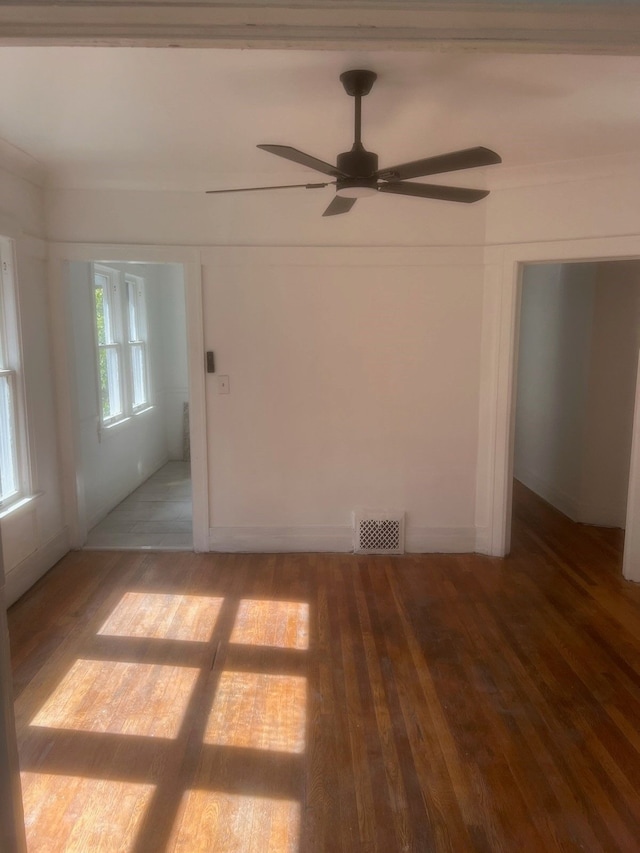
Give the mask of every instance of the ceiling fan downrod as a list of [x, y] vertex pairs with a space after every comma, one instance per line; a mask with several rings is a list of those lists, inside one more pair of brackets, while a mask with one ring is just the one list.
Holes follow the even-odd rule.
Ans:
[[362, 98], [369, 93], [377, 77], [376, 73], [368, 70], [357, 69], [347, 71], [339, 76], [347, 94], [355, 98], [354, 133], [354, 142], [350, 151], [339, 154], [337, 158], [337, 168], [345, 174], [337, 180], [337, 195], [352, 198], [375, 194], [377, 190], [377, 181], [375, 176], [378, 169], [378, 156], [372, 152], [367, 151], [362, 144], [361, 137], [362, 114], [361, 107]]

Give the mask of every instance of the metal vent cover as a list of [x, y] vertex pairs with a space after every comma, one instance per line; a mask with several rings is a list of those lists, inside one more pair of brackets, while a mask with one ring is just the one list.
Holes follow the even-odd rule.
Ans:
[[354, 552], [364, 554], [404, 554], [404, 511], [375, 510], [361, 509], [353, 512]]

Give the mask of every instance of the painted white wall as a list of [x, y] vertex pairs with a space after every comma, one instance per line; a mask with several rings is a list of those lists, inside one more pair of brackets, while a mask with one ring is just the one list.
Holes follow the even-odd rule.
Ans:
[[579, 516], [582, 481], [584, 433], [589, 381], [589, 369], [595, 290], [595, 266], [587, 264], [561, 265], [527, 265], [523, 275], [520, 328], [515, 433], [514, 471], [515, 477], [574, 520]]
[[184, 424], [183, 409], [189, 398], [187, 352], [187, 327], [184, 276], [182, 266], [170, 264], [155, 264], [146, 266], [150, 271], [150, 283], [158, 297], [152, 302], [156, 309], [157, 319], [154, 328], [159, 340], [155, 342], [159, 352], [158, 369], [155, 379], [155, 394], [163, 409], [167, 457], [172, 460], [184, 459]]
[[6, 599], [10, 604], [68, 550], [68, 536], [61, 510], [61, 495], [57, 437], [56, 404], [53, 383], [52, 359], [46, 267], [46, 245], [44, 241], [44, 213], [43, 194], [31, 163], [25, 161], [19, 152], [10, 153], [5, 145], [0, 150], [0, 232], [15, 239], [17, 283], [22, 345], [22, 360], [31, 473], [32, 491], [37, 497], [26, 506], [7, 515], [0, 522], [6, 581]]
[[332, 198], [332, 188], [317, 191], [295, 190], [279, 192], [214, 196], [199, 192], [126, 191], [57, 189], [48, 191], [47, 232], [52, 241], [158, 244], [193, 246], [427, 246], [480, 245], [484, 244], [485, 204], [463, 205], [386, 195], [360, 199], [351, 214], [324, 218], [321, 214]]
[[[73, 361], [75, 368], [78, 427], [86, 518], [89, 529], [168, 460], [171, 456], [170, 447], [175, 451], [182, 443], [182, 421], [175, 415], [173, 395], [169, 405], [166, 399], [167, 388], [183, 388], [187, 380], [182, 374], [186, 369], [183, 358], [167, 379], [165, 375], [168, 360], [185, 348], [186, 331], [183, 306], [181, 314], [178, 307], [183, 296], [179, 290], [179, 276], [175, 269], [168, 272], [158, 265], [126, 265], [108, 262], [110, 267], [144, 276], [146, 283], [149, 376], [153, 403], [151, 408], [123, 422], [99, 430], [99, 402], [96, 384], [96, 365], [90, 263], [74, 262], [69, 265], [69, 305], [73, 342]], [[176, 311], [176, 323], [169, 322], [169, 311]]]
[[478, 253], [448, 252], [446, 263], [439, 265], [437, 252], [424, 251], [275, 249], [267, 252], [244, 250], [210, 252], [204, 256], [205, 330], [207, 345], [216, 350], [218, 372], [230, 376], [230, 395], [217, 395], [215, 377], [208, 378], [209, 454], [212, 547], [219, 548], [351, 549], [351, 512], [355, 507], [400, 508], [407, 511], [407, 546], [409, 550], [466, 550], [474, 548], [474, 500], [477, 429], [477, 377], [481, 299], [481, 272]]
[[588, 392], [584, 435], [580, 522], [625, 528], [639, 345], [640, 341], [640, 263], [636, 261], [596, 264], [596, 281]]
[[[608, 163], [577, 165], [567, 162], [529, 170], [504, 170], [502, 175], [497, 175], [486, 204], [486, 243], [502, 245], [614, 236], [640, 233], [640, 207], [637, 202], [640, 191], [640, 173], [636, 165], [623, 167], [613, 160]], [[580, 260], [582, 256], [576, 253], [575, 260]], [[513, 185], [505, 185], [511, 177]], [[552, 254], [547, 260], [555, 260]]]

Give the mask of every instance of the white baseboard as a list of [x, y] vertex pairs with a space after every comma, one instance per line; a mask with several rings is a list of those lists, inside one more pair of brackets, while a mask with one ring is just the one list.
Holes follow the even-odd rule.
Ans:
[[476, 546], [476, 530], [472, 527], [448, 527], [446, 528], [407, 528], [405, 535], [405, 549], [407, 553], [473, 553]]
[[485, 555], [490, 555], [491, 549], [491, 531], [489, 527], [477, 527], [475, 530], [475, 542], [473, 550], [475, 553]]
[[515, 472], [515, 478], [537, 494], [547, 502], [574, 521], [578, 521], [580, 516], [580, 505], [578, 500], [557, 487], [553, 484], [547, 482], [535, 474], [529, 471], [518, 471]]
[[6, 575], [5, 593], [7, 606], [9, 606], [19, 598], [32, 586], [70, 550], [68, 529], [64, 527], [60, 532], [14, 567]]
[[87, 530], [90, 530], [99, 523], [117, 506], [166, 464], [171, 460], [167, 454], [154, 463], [149, 468], [149, 472], [139, 476], [133, 481], [120, 490], [115, 494], [110, 495], [92, 515], [87, 521]]
[[211, 551], [226, 552], [272, 553], [277, 552], [347, 552], [353, 549], [353, 535], [351, 526], [268, 527], [214, 527], [209, 529], [209, 543]]
[[[353, 548], [353, 532], [350, 526], [312, 526], [308, 527], [215, 527], [209, 529], [209, 545], [211, 551], [226, 552], [270, 553], [279, 552], [351, 552]], [[475, 528], [417, 528], [406, 530], [405, 545], [408, 553], [465, 553], [474, 551], [476, 536]]]

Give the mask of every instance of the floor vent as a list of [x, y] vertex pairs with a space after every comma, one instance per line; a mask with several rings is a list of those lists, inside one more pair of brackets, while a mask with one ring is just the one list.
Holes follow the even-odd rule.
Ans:
[[397, 511], [357, 510], [353, 512], [354, 530], [354, 552], [364, 554], [404, 554], [404, 512]]

